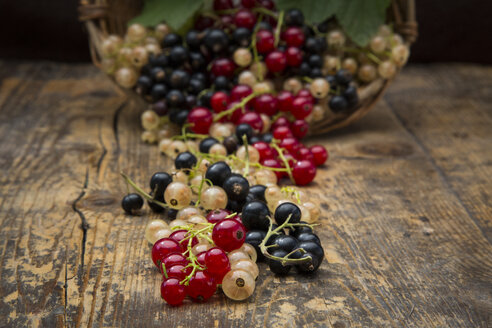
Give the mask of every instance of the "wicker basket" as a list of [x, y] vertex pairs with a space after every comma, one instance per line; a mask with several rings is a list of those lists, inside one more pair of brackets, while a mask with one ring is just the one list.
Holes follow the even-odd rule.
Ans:
[[[81, 0], [79, 8], [79, 19], [84, 22], [90, 37], [90, 52], [94, 64], [100, 68], [101, 60], [101, 45], [103, 38], [111, 34], [124, 35], [129, 20], [139, 14], [143, 5], [143, 0]], [[353, 112], [333, 115], [326, 115], [322, 120], [310, 123], [310, 134], [322, 134], [348, 125], [366, 114], [377, 102], [392, 81], [379, 78], [359, 89], [360, 104]], [[396, 32], [402, 36], [408, 45], [412, 44], [417, 38], [417, 24], [415, 20], [415, 0], [393, 0], [388, 12], [388, 22], [392, 23]], [[132, 99], [145, 108], [145, 101], [132, 90], [121, 89]]]

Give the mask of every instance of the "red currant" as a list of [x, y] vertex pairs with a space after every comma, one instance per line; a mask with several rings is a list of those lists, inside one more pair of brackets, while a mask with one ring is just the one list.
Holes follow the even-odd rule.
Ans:
[[[179, 243], [180, 247], [183, 252], [187, 251], [190, 239], [190, 235], [188, 231], [186, 230], [177, 230], [172, 233], [169, 237], [169, 238], [174, 240]], [[198, 240], [195, 236], [191, 241], [191, 246], [197, 245], [198, 241]]]
[[186, 265], [179, 264], [175, 264], [175, 265], [168, 267], [166, 267], [167, 276], [170, 277], [174, 277], [180, 280], [181, 281], [185, 279], [191, 272], [192, 271], [191, 267], [186, 267]]
[[253, 105], [256, 112], [265, 114], [269, 116], [272, 116], [276, 114], [277, 110], [277, 106], [278, 102], [276, 98], [271, 94], [266, 93], [268, 94], [263, 94], [256, 97]]
[[316, 168], [314, 164], [308, 160], [299, 160], [294, 166], [292, 172], [295, 182], [298, 185], [306, 185], [310, 183], [314, 178], [316, 174]]
[[256, 6], [256, 0], [241, 0], [241, 6], [245, 8], [252, 8]]
[[234, 6], [232, 0], [214, 0], [213, 5], [214, 11], [218, 11], [230, 9], [234, 8]]
[[177, 278], [171, 277], [162, 282], [161, 287], [161, 297], [169, 304], [174, 306], [182, 304], [183, 301], [186, 295], [185, 286], [180, 284], [180, 282]]
[[271, 0], [259, 0], [259, 2], [260, 6], [270, 10], [272, 11], [275, 10], [275, 3]]
[[302, 53], [300, 49], [296, 47], [288, 47], [286, 51], [286, 55], [287, 65], [291, 67], [298, 67], [301, 65], [303, 58]]
[[[278, 160], [273, 158], [271, 159], [266, 159], [261, 162], [262, 165], [267, 167], [274, 168], [282, 168], [282, 166]], [[276, 174], [278, 180], [279, 180], [284, 176], [284, 172], [276, 171], [273, 172]]]
[[277, 94], [278, 108], [280, 111], [285, 112], [290, 112], [291, 110], [292, 104], [294, 97], [292, 93], [288, 91], [282, 91]]
[[230, 270], [230, 265], [228, 257], [224, 250], [218, 247], [213, 247], [206, 252], [205, 259], [205, 263], [207, 268], [207, 272], [214, 274], [220, 274], [226, 272]]
[[311, 147], [310, 146], [310, 151], [311, 151], [314, 157], [314, 162], [316, 166], [320, 166], [324, 164], [328, 158], [329, 156], [328, 152], [327, 152], [326, 148], [320, 145], [315, 145]]
[[230, 93], [230, 100], [233, 101], [237, 101], [242, 99], [248, 96], [253, 92], [250, 86], [246, 85], [235, 85], [237, 86], [233, 87]]
[[208, 134], [209, 129], [213, 121], [213, 116], [211, 112], [207, 108], [203, 107], [196, 107], [190, 111], [188, 115], [188, 122], [191, 124], [190, 128], [194, 133], [201, 134]]
[[215, 22], [216, 21], [212, 18], [213, 17], [200, 15], [196, 20], [194, 26], [195, 29], [199, 31], [202, 31], [213, 26]]
[[280, 116], [274, 121], [271, 127], [272, 131], [278, 127], [283, 126], [289, 127], [290, 125], [289, 119], [284, 116]]
[[300, 147], [301, 146], [297, 139], [296, 139], [292, 137], [290, 137], [282, 139], [279, 145], [282, 148], [292, 155], [294, 155]]
[[285, 31], [282, 36], [282, 39], [286, 42], [287, 46], [300, 47], [304, 44], [305, 38], [305, 37], [304, 33], [301, 28], [297, 27], [290, 27], [285, 30]]
[[315, 161], [313, 153], [307, 148], [303, 146], [296, 151], [295, 158], [298, 160], [308, 160], [314, 164], [315, 164], [314, 159]]
[[273, 149], [268, 143], [261, 141], [260, 141], [253, 144], [253, 147], [257, 149], [259, 153], [260, 157], [260, 161], [262, 161], [266, 159], [270, 159], [275, 157], [275, 154]]
[[254, 14], [249, 10], [245, 9], [241, 9], [235, 14], [234, 18], [234, 22], [237, 27], [243, 27], [252, 30], [253, 28], [256, 23], [256, 18]]
[[301, 139], [305, 137], [308, 131], [309, 125], [305, 120], [295, 120], [295, 121], [291, 123], [290, 127], [293, 134], [297, 139]]
[[161, 261], [168, 255], [172, 253], [178, 253], [183, 252], [178, 242], [172, 239], [168, 238], [164, 238], [159, 240], [153, 245], [152, 250], [152, 259], [155, 265], [159, 268], [161, 265]]
[[247, 112], [243, 115], [241, 117], [238, 122], [238, 124], [240, 124], [245, 123], [250, 125], [257, 132], [261, 132], [263, 128], [263, 121], [260, 116], [257, 112], [253, 112], [249, 111], [251, 112]]
[[196, 259], [197, 257], [197, 261], [201, 266], [205, 267], [206, 265], [205, 258], [207, 251], [204, 251], [202, 252], [198, 254], [197, 253]]
[[234, 62], [231, 59], [227, 58], [219, 58], [215, 60], [212, 62], [211, 73], [215, 76], [224, 76], [228, 78], [232, 78], [234, 74], [235, 66]]
[[211, 211], [207, 214], [206, 218], [209, 223], [214, 223], [214, 224], [223, 220], [229, 215], [232, 213], [228, 210], [224, 209], [216, 209], [212, 211]]
[[220, 91], [216, 92], [215, 92], [211, 98], [210, 103], [210, 105], [215, 112], [218, 113], [223, 111], [227, 109], [227, 106], [229, 102], [229, 98], [227, 94], [227, 93]]
[[275, 44], [274, 46], [275, 41], [273, 33], [271, 31], [262, 29], [257, 32], [256, 39], [256, 47], [258, 51], [260, 54], [264, 54], [269, 53], [275, 49]]
[[220, 16], [220, 20], [223, 27], [229, 27], [234, 24], [234, 19], [232, 15], [222, 15], [224, 16]]
[[203, 271], [199, 271], [190, 279], [188, 287], [186, 285], [186, 292], [193, 300], [198, 301], [206, 301], [215, 293], [216, 289], [216, 284], [213, 279], [210, 275]]
[[292, 113], [296, 119], [303, 119], [309, 115], [312, 111], [313, 109], [313, 105], [312, 100], [306, 97], [300, 97], [298, 96], [294, 98], [292, 105]]
[[[165, 257], [162, 261], [166, 269], [171, 267], [179, 264], [185, 266], [190, 262], [188, 260], [183, 254], [179, 253], [172, 253]], [[161, 268], [162, 270], [162, 265]]]
[[266, 60], [265, 58], [265, 63], [267, 67], [270, 72], [275, 73], [281, 72], [286, 68], [287, 62], [286, 56], [283, 52], [279, 51], [273, 51], [267, 55]]
[[[285, 152], [284, 157], [288, 166], [292, 169], [296, 163], [297, 161], [295, 157], [291, 154], [290, 153], [286, 153]], [[286, 165], [283, 161], [281, 164], [283, 168], [286, 168]], [[284, 176], [286, 176], [286, 173], [284, 173]]]
[[228, 252], [240, 248], [244, 242], [246, 232], [244, 226], [235, 220], [231, 219], [225, 219], [215, 225], [212, 232], [212, 238], [216, 245], [224, 250]]
[[284, 140], [282, 139], [293, 137], [293, 135], [289, 127], [287, 126], [278, 126], [280, 127], [276, 127], [273, 131], [273, 137], [278, 140]]
[[299, 90], [299, 91], [296, 96], [299, 97], [305, 97], [311, 100], [312, 102], [313, 98], [311, 92], [307, 89], [303, 89]]

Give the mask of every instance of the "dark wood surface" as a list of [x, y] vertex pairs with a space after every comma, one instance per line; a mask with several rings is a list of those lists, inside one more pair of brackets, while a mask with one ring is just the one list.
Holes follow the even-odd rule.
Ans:
[[467, 65], [412, 66], [405, 69], [371, 113], [349, 128], [310, 140], [309, 144], [321, 142], [329, 149], [332, 158], [307, 190], [322, 206], [320, 234], [327, 258], [315, 276], [291, 276], [277, 279], [263, 264], [254, 295], [245, 302], [234, 302], [217, 293], [207, 304], [188, 303], [178, 308], [169, 308], [159, 297], [160, 278], [149, 258], [149, 246], [143, 237], [145, 224], [156, 215], [149, 213], [141, 217], [124, 216], [119, 204], [127, 189], [118, 172], [123, 171], [133, 177], [139, 185], [145, 185], [153, 171], [166, 168], [171, 164], [152, 147], [141, 143], [137, 111], [117, 90], [105, 76], [90, 65], [0, 62], [0, 322], [2, 327], [197, 327], [492, 327], [492, 92], [492, 68]]

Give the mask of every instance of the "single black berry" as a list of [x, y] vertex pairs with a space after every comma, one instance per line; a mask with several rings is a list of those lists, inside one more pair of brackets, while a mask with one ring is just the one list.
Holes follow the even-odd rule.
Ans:
[[249, 192], [249, 184], [248, 180], [243, 177], [242, 175], [238, 174], [231, 174], [224, 182], [222, 186], [228, 197], [230, 199], [237, 201], [241, 201], [245, 200]]
[[151, 69], [151, 76], [154, 82], [157, 83], [164, 82], [166, 77], [166, 73], [163, 67], [155, 67]]
[[242, 27], [238, 27], [240, 28], [235, 29], [233, 33], [233, 38], [235, 42], [238, 46], [245, 47], [249, 46], [249, 45], [251, 41], [251, 32], [249, 29]]
[[234, 213], [234, 212], [239, 213], [237, 212], [241, 212], [241, 210], [244, 205], [244, 201], [238, 201], [230, 199], [228, 199], [228, 202], [226, 206], [226, 209]]
[[157, 56], [150, 56], [149, 61], [150, 65], [153, 67], [158, 67], [163, 68], [169, 65], [169, 60], [168, 56], [164, 54], [161, 54]]
[[162, 42], [162, 48], [170, 48], [182, 44], [182, 39], [180, 35], [175, 33], [169, 33], [169, 34], [165, 36]]
[[[156, 213], [162, 213], [165, 209], [165, 208], [153, 202], [149, 201], [147, 201], [148, 204], [152, 211]], [[157, 196], [156, 194], [155, 196], [153, 191], [152, 190], [149, 194], [154, 197], [153, 198], [153, 199], [165, 204], [164, 196], [162, 195]]]
[[289, 223], [299, 223], [301, 218], [301, 211], [298, 206], [293, 203], [289, 202], [285, 202], [278, 206], [276, 210], [274, 215], [276, 223], [280, 225], [284, 223], [290, 215]]
[[274, 250], [279, 249], [283, 250], [288, 253], [289, 253], [295, 249], [296, 249], [298, 244], [298, 240], [294, 237], [289, 235], [278, 235], [273, 241], [272, 245], [276, 246], [268, 249]]
[[267, 231], [269, 227], [270, 221], [268, 217], [270, 214], [268, 207], [264, 202], [260, 201], [254, 201], [249, 203], [248, 203], [243, 207], [241, 215], [243, 225], [249, 230], [262, 230]]
[[171, 208], [169, 208], [167, 212], [167, 218], [172, 221], [173, 220], [175, 220], [178, 212], [179, 210]]
[[266, 142], [267, 143], [271, 143], [273, 140], [273, 134], [271, 133], [266, 133], [261, 136], [262, 141]]
[[143, 75], [138, 78], [137, 83], [136, 91], [141, 95], [145, 95], [149, 94], [150, 91], [152, 86], [152, 80], [149, 76], [145, 75]]
[[188, 172], [195, 166], [197, 162], [197, 158], [191, 153], [187, 151], [181, 153], [176, 157], [175, 162], [175, 166], [177, 170], [185, 169], [187, 173]]
[[123, 197], [121, 205], [125, 212], [129, 214], [133, 214], [137, 211], [141, 209], [143, 205], [143, 199], [140, 195], [135, 193], [131, 193]]
[[196, 95], [198, 94], [206, 88], [205, 83], [202, 81], [197, 79], [193, 79], [189, 81], [188, 88], [188, 92], [189, 92], [194, 95]]
[[302, 26], [304, 23], [304, 16], [301, 10], [293, 8], [288, 10], [285, 15], [285, 22], [287, 26]]
[[255, 185], [250, 187], [249, 193], [253, 195], [256, 200], [260, 200], [261, 201], [266, 202], [265, 195], [265, 191], [267, 187], [263, 185]]
[[180, 90], [176, 90], [175, 89], [168, 91], [168, 92], [166, 96], [166, 100], [169, 107], [180, 107], [184, 104], [185, 98], [183, 94]]
[[245, 123], [240, 123], [236, 128], [235, 134], [239, 143], [239, 144], [243, 144], [243, 137], [246, 136], [248, 143], [252, 137], [254, 132], [252, 127], [249, 124]]
[[[284, 266], [280, 261], [269, 258], [268, 259], [268, 264], [271, 272], [278, 275], [286, 275], [291, 270], [292, 266], [288, 264]], [[288, 253], [282, 249], [278, 249], [273, 251], [270, 254], [277, 257], [281, 258], [285, 257]]]
[[172, 176], [165, 172], [157, 172], [152, 175], [152, 176], [149, 183], [151, 191], [158, 197], [163, 197], [165, 191], [167, 187], [172, 181]]
[[[296, 226], [292, 229], [291, 230], [291, 235], [295, 237], [302, 233], [312, 233], [313, 231], [311, 227], [307, 226]], [[307, 222], [303, 221], [298, 222], [300, 223], [307, 224]]]
[[191, 30], [187, 32], [185, 39], [186, 43], [191, 50], [199, 50], [201, 42], [201, 40], [199, 32], [195, 30]]
[[308, 232], [304, 232], [297, 235], [297, 238], [299, 242], [305, 242], [310, 241], [315, 242], [320, 245], [321, 245], [321, 243], [319, 237], [313, 233]]
[[257, 261], [261, 261], [265, 258], [259, 247], [266, 235], [266, 232], [261, 230], [249, 230], [246, 234], [245, 243], [252, 245], [255, 249], [257, 253]]
[[189, 56], [190, 59], [189, 60], [191, 66], [193, 70], [201, 70], [205, 68], [207, 64], [207, 63], [203, 55], [197, 52], [191, 52]]
[[227, 77], [223, 76], [220, 76], [216, 77], [213, 83], [214, 85], [216, 90], [221, 91], [226, 91], [230, 90], [232, 86], [231, 83]]
[[344, 96], [339, 95], [335, 95], [330, 99], [329, 104], [330, 109], [334, 112], [340, 112], [346, 110], [348, 107], [348, 103]]
[[151, 95], [153, 102], [156, 102], [165, 98], [167, 94], [167, 88], [165, 84], [161, 83], [157, 83], [155, 84], [154, 84], [151, 90]]
[[174, 108], [169, 111], [169, 120], [173, 123], [177, 124], [177, 125], [181, 126], [186, 123], [189, 112], [189, 111], [185, 109]]
[[231, 174], [231, 168], [225, 162], [221, 161], [219, 161], [209, 166], [206, 172], [205, 177], [207, 179], [211, 181], [213, 185], [222, 186], [224, 182]]
[[323, 73], [321, 69], [322, 68], [316, 67], [314, 68], [312, 68], [309, 74], [309, 77], [314, 78], [312, 79], [316, 78], [323, 77]]
[[352, 74], [348, 71], [344, 69], [341, 69], [337, 71], [335, 75], [335, 80], [336, 80], [338, 84], [345, 86], [349, 84], [352, 80]]
[[199, 151], [202, 153], [208, 153], [211, 147], [215, 144], [219, 143], [220, 142], [216, 139], [212, 137], [207, 137], [200, 142], [199, 147]]
[[215, 53], [219, 53], [227, 49], [229, 41], [228, 38], [227, 34], [223, 31], [219, 29], [212, 29], [208, 31], [203, 40], [206, 47], [211, 51]]
[[223, 144], [226, 149], [228, 154], [232, 154], [233, 153], [237, 150], [238, 146], [238, 144], [236, 140], [233, 136], [228, 136], [230, 137], [226, 137], [223, 141]]
[[181, 69], [176, 69], [169, 75], [168, 82], [171, 88], [174, 89], [184, 89], [187, 87], [190, 80], [190, 76], [189, 73]]

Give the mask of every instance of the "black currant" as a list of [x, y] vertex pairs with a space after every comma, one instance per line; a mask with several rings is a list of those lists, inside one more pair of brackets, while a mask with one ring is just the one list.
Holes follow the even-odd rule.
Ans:
[[221, 161], [219, 161], [209, 166], [206, 172], [205, 177], [207, 179], [211, 181], [213, 185], [222, 186], [224, 182], [231, 174], [231, 168], [225, 162]]
[[151, 76], [152, 65], [149, 63], [148, 63], [142, 67], [141, 70], [141, 74], [144, 75]]
[[175, 220], [178, 212], [180, 210], [176, 209], [170, 208], [167, 210], [167, 218], [172, 221], [173, 220]]
[[152, 105], [152, 108], [155, 113], [156, 112], [158, 116], [164, 116], [168, 113], [168, 109], [167, 104], [165, 100], [161, 100], [156, 102]]
[[288, 253], [289, 253], [295, 249], [296, 249], [298, 244], [298, 240], [294, 237], [289, 235], [279, 235], [274, 239], [272, 245], [274, 245], [275, 246], [268, 249], [275, 250], [279, 249], [283, 250]]
[[161, 54], [157, 56], [150, 56], [149, 61], [150, 65], [153, 67], [158, 67], [163, 68], [169, 65], [169, 60], [168, 56], [164, 54]]
[[211, 147], [215, 144], [219, 143], [220, 142], [216, 139], [212, 137], [208, 137], [206, 138], [201, 140], [200, 144], [199, 145], [199, 151], [203, 153], [208, 153]]
[[269, 227], [270, 221], [268, 217], [270, 214], [268, 207], [264, 202], [260, 201], [254, 201], [249, 203], [248, 203], [243, 207], [241, 215], [243, 225], [249, 230], [255, 229], [267, 231]]
[[304, 23], [304, 16], [301, 10], [294, 8], [288, 10], [285, 15], [285, 24], [288, 26], [302, 26]]
[[203, 41], [204, 41], [205, 46], [211, 51], [215, 53], [219, 53], [227, 49], [227, 48], [229, 41], [227, 34], [223, 31], [219, 29], [210, 29], [206, 34]]
[[187, 151], [181, 153], [176, 157], [175, 162], [175, 168], [179, 170], [184, 169], [187, 173], [195, 166], [197, 162], [197, 158], [191, 153]]
[[266, 21], [262, 21], [258, 23], [258, 30], [264, 30], [273, 31], [273, 29], [271, 25], [267, 22]]
[[352, 80], [352, 74], [348, 71], [344, 69], [341, 69], [336, 72], [335, 77], [336, 82], [340, 85], [347, 86]]
[[299, 223], [301, 218], [301, 211], [298, 206], [293, 203], [289, 202], [285, 202], [278, 206], [275, 211], [274, 216], [276, 223], [280, 225], [284, 223], [290, 215], [289, 223]]
[[202, 72], [196, 72], [191, 75], [191, 79], [201, 80], [203, 83], [207, 83], [208, 80], [206, 74]]
[[311, 241], [305, 241], [303, 242], [299, 242], [298, 246], [296, 247], [304, 249], [305, 251], [310, 253], [321, 259], [324, 257], [324, 251], [321, 245], [318, 243]]
[[234, 212], [239, 213], [244, 205], [244, 202], [242, 201], [238, 201], [230, 199], [228, 199], [228, 202], [226, 206], [226, 209], [234, 213]]
[[355, 107], [358, 104], [359, 100], [356, 87], [352, 86], [348, 86], [343, 92], [342, 94], [345, 99], [346, 99], [348, 104], [348, 108], [351, 109]]
[[266, 202], [265, 195], [265, 191], [267, 187], [263, 185], [255, 185], [250, 187], [249, 193], [253, 195], [256, 200], [260, 200], [261, 201]]
[[223, 144], [226, 149], [228, 154], [232, 154], [233, 153], [237, 150], [238, 146], [238, 144], [236, 140], [233, 136], [228, 136], [230, 137], [226, 137], [223, 141]]
[[207, 91], [207, 92], [203, 94], [198, 98], [197, 103], [198, 106], [201, 106], [210, 108], [210, 100], [214, 93], [214, 91]]
[[329, 104], [330, 109], [334, 112], [340, 112], [346, 110], [348, 107], [348, 103], [344, 96], [339, 95], [335, 95], [330, 99]]
[[[302, 233], [312, 233], [313, 231], [311, 227], [307, 226], [295, 226], [291, 231], [291, 235], [292, 235], [295, 237]], [[298, 222], [300, 223], [307, 224], [307, 222], [303, 221]]]
[[[153, 202], [149, 201], [147, 201], [148, 204], [152, 211], [156, 213], [162, 213], [165, 209], [165, 208]], [[164, 196], [162, 195], [158, 196], [154, 196], [154, 192], [152, 190], [149, 194], [154, 197], [153, 198], [153, 199], [165, 204]]]
[[166, 96], [166, 100], [169, 107], [180, 107], [184, 104], [185, 98], [182, 92], [178, 90], [173, 89], [168, 92]]
[[299, 67], [298, 71], [300, 76], [309, 76], [311, 72], [311, 68], [307, 62], [302, 62], [300, 66]]
[[169, 111], [169, 119], [171, 122], [181, 126], [186, 123], [188, 117], [189, 111], [185, 109], [174, 108]]
[[251, 137], [248, 141], [249, 144], [253, 144], [257, 142], [261, 141], [260, 137], [255, 135]]
[[184, 47], [180, 45], [177, 45], [172, 48], [169, 54], [169, 58], [170, 62], [173, 67], [178, 67], [182, 65], [188, 60], [189, 54], [188, 50]]
[[245, 135], [248, 141], [248, 144], [253, 135], [253, 129], [249, 124], [245, 123], [240, 123], [236, 128], [236, 129], [235, 133], [238, 140], [239, 144], [243, 144], [243, 138]]
[[152, 175], [152, 176], [149, 183], [150, 187], [150, 188], [154, 194], [158, 197], [163, 197], [165, 191], [168, 185], [172, 182], [172, 178], [171, 175], [165, 172], [157, 172]]
[[169, 33], [169, 34], [165, 36], [162, 42], [162, 48], [170, 48], [182, 44], [182, 39], [180, 35], [175, 33]]
[[198, 52], [191, 52], [189, 56], [189, 58], [190, 64], [193, 70], [201, 70], [205, 68], [206, 68], [207, 63], [203, 55]]
[[322, 68], [323, 64], [323, 59], [320, 55], [316, 54], [312, 54], [314, 55], [309, 56], [308, 61], [309, 66], [312, 68]]
[[236, 44], [241, 47], [248, 47], [251, 41], [251, 32], [249, 29], [242, 27], [238, 27], [240, 28], [235, 29], [233, 33], [233, 38]]
[[266, 235], [266, 232], [261, 230], [249, 230], [246, 234], [245, 243], [247, 243], [251, 245], [255, 248], [257, 255], [257, 261], [261, 261], [265, 258], [259, 247]]
[[318, 78], [323, 77], [323, 74], [321, 68], [315, 67], [316, 68], [312, 68], [310, 72], [309, 76], [314, 79], [314, 78]]
[[199, 32], [195, 30], [191, 30], [187, 32], [185, 39], [186, 43], [191, 50], [199, 50], [201, 44], [201, 40]]
[[299, 242], [303, 242], [310, 241], [315, 242], [320, 245], [322, 245], [318, 236], [311, 232], [305, 232], [297, 235], [297, 238]]
[[219, 91], [228, 91], [230, 90], [232, 86], [231, 83], [227, 77], [223, 76], [219, 76], [215, 78], [213, 84], [214, 85], [216, 90]]
[[155, 83], [164, 82], [167, 74], [166, 74], [165, 70], [161, 67], [153, 67], [151, 71], [151, 76], [153, 80]]
[[325, 80], [329, 83], [330, 87], [332, 90], [336, 90], [337, 88], [337, 83], [335, 79], [334, 75], [327, 75], [326, 77], [325, 75]]
[[148, 95], [152, 87], [152, 80], [149, 76], [145, 75], [143, 75], [139, 77], [137, 81], [137, 85], [136, 90], [138, 94], [143, 95]]
[[[269, 258], [268, 259], [268, 264], [271, 272], [278, 275], [285, 275], [290, 272], [290, 271], [292, 267], [291, 265], [285, 265], [284, 267], [280, 261]], [[274, 256], [282, 258], [286, 256], [289, 253], [281, 249], [277, 249], [277, 250], [272, 251], [269, 253], [273, 256]]]
[[196, 95], [198, 94], [206, 88], [205, 83], [202, 81], [197, 79], [193, 79], [189, 81], [188, 90], [190, 94]]
[[322, 258], [320, 258], [313, 254], [309, 252], [303, 254], [296, 258], [304, 258], [311, 257], [311, 261], [302, 262], [296, 265], [298, 272], [303, 273], [312, 273], [316, 271], [318, 269], [322, 262]]
[[129, 214], [133, 214], [137, 211], [141, 209], [143, 205], [143, 199], [140, 195], [135, 193], [133, 193], [126, 195], [122, 200], [122, 201], [121, 205], [125, 212]]
[[263, 141], [267, 143], [271, 143], [273, 140], [273, 134], [268, 132], [268, 133], [263, 134], [261, 137], [262, 141]]
[[[187, 94], [185, 98], [185, 105], [187, 109], [191, 109], [196, 106], [197, 100], [196, 96], [192, 94]], [[190, 83], [191, 85], [191, 80]]]
[[157, 102], [157, 101], [165, 98], [167, 93], [167, 89], [166, 85], [161, 83], [157, 83], [156, 85], [155, 83], [151, 90], [151, 95], [153, 102]]
[[248, 180], [243, 177], [242, 175], [238, 174], [231, 174], [224, 182], [222, 187], [226, 193], [229, 199], [237, 201], [244, 201], [249, 193], [249, 184]]
[[171, 88], [174, 89], [185, 89], [188, 85], [190, 80], [190, 76], [189, 73], [181, 69], [176, 69], [169, 75], [168, 82]]

